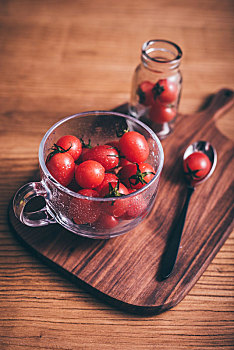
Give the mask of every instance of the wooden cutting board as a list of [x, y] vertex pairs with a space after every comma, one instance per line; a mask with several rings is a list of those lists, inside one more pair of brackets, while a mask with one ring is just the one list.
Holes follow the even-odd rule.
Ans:
[[[17, 220], [12, 211], [12, 205], [9, 206], [9, 220], [17, 236], [36, 254], [60, 272], [64, 273], [75, 282], [106, 301], [127, 311], [142, 314], [156, 314], [173, 307], [183, 299], [207, 267], [227, 238], [232, 229], [233, 205], [233, 143], [220, 133], [215, 126], [215, 119], [233, 105], [233, 92], [227, 89], [222, 89], [214, 97], [208, 107], [201, 112], [190, 115], [179, 116], [176, 123], [175, 130], [168, 138], [162, 141], [165, 154], [165, 162], [155, 206], [150, 216], [138, 227], [125, 235], [107, 240], [94, 240], [80, 237], [67, 231], [57, 224], [36, 228], [26, 226]], [[170, 230], [177, 218], [185, 199], [186, 189], [182, 174], [182, 154], [189, 144], [198, 140], [207, 140], [216, 148], [218, 155], [218, 162], [216, 170], [209, 180], [197, 187], [191, 199], [180, 247], [176, 264], [170, 277], [165, 280], [160, 280], [160, 262], [170, 234]]]

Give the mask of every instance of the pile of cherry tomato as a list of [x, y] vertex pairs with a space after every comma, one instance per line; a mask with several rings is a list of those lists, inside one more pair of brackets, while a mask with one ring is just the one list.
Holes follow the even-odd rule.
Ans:
[[118, 224], [120, 220], [128, 220], [144, 215], [147, 211], [147, 204], [141, 193], [121, 200], [114, 200], [118, 197], [123, 197], [145, 186], [155, 176], [155, 170], [147, 161], [149, 154], [149, 146], [144, 136], [135, 131], [127, 131], [118, 139], [109, 143], [92, 146], [90, 142], [86, 145], [84, 141], [73, 135], [66, 135], [60, 138], [52, 148], [46, 160], [46, 166], [53, 177], [62, 185], [69, 188], [83, 196], [105, 198], [114, 198], [110, 201], [93, 201], [87, 198], [83, 199], [74, 197], [69, 206], [69, 214], [74, 223], [81, 225], [88, 224], [98, 228], [112, 228]]
[[139, 103], [146, 107], [150, 107], [149, 110], [149, 118], [154, 122], [158, 124], [162, 124], [166, 122], [169, 122], [175, 118], [176, 114], [176, 109], [175, 104], [178, 98], [178, 89], [177, 84], [167, 79], [161, 79], [155, 84], [149, 81], [145, 81], [141, 82], [138, 87], [137, 92], [139, 99]]

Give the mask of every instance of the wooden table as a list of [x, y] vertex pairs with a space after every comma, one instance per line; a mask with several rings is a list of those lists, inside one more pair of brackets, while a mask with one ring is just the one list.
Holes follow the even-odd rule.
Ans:
[[[11, 198], [19, 187], [33, 178], [38, 166], [37, 151], [42, 136], [51, 125], [63, 117], [82, 111], [98, 109], [109, 110], [129, 100], [132, 73], [139, 60], [141, 45], [145, 40], [163, 38], [179, 43], [184, 53], [182, 69], [184, 78], [184, 84], [180, 112], [189, 113], [198, 110], [206, 97], [223, 87], [234, 88], [233, 41], [233, 0], [162, 1], [144, 0], [37, 1], [4, 1], [0, 2], [0, 142], [1, 171], [0, 176], [1, 195], [0, 200], [0, 349], [8, 350], [29, 349], [143, 349], [234, 349], [233, 311], [234, 257], [233, 232], [229, 237], [206, 271], [182, 302], [173, 309], [157, 316], [143, 317], [124, 313], [100, 301], [64, 278], [37, 259], [16, 240], [8, 224], [7, 209]], [[233, 110], [217, 121], [218, 128], [229, 138], [234, 138]]]

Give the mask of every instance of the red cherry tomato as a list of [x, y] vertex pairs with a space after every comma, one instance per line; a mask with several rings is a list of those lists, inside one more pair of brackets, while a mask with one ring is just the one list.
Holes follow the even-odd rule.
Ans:
[[[82, 224], [90, 224], [94, 223], [99, 217], [100, 215], [100, 204], [99, 202], [84, 198], [73, 198], [70, 204], [69, 213], [69, 215], [73, 221], [77, 224], [81, 225]], [[83, 189], [79, 191], [78, 192], [78, 193], [84, 196], [93, 197], [99, 197], [99, 193], [94, 190], [90, 189]]]
[[121, 153], [125, 156], [128, 161], [140, 163], [145, 161], [148, 157], [149, 153], [149, 147], [147, 141], [143, 135], [135, 131], [130, 131], [123, 134], [119, 141], [120, 149]]
[[79, 139], [81, 140], [82, 146], [82, 151], [78, 161], [78, 163], [81, 163], [83, 161], [83, 157], [86, 152], [93, 147], [91, 145], [91, 141], [89, 138], [88, 143], [84, 143], [86, 142], [82, 139], [84, 138]]
[[79, 157], [81, 155], [82, 147], [81, 141], [76, 137], [72, 135], [67, 135], [63, 136], [57, 141], [56, 146], [58, 146], [67, 151], [74, 159], [76, 161]]
[[112, 146], [116, 148], [119, 154], [119, 167], [122, 167], [128, 164], [130, 164], [130, 163], [126, 158], [121, 152], [120, 149], [119, 140], [114, 140], [107, 143], [107, 144]]
[[116, 148], [112, 146], [108, 145], [98, 145], [86, 151], [82, 156], [83, 161], [90, 160], [94, 160], [100, 163], [105, 169], [106, 170], [110, 170], [116, 167], [118, 167], [119, 163], [119, 154]]
[[129, 193], [128, 189], [118, 180], [116, 180], [114, 181], [108, 182], [102, 189], [100, 192], [100, 197], [118, 197], [124, 195], [128, 195]]
[[75, 178], [78, 184], [79, 185], [83, 188], [87, 188], [92, 189], [100, 185], [104, 179], [105, 172], [105, 168], [99, 163], [93, 160], [88, 160], [79, 164], [76, 168], [75, 174]]
[[104, 213], [102, 216], [101, 214], [98, 220], [95, 224], [95, 228], [100, 229], [111, 229], [117, 226], [119, 222], [118, 218], [115, 217], [111, 215]]
[[154, 98], [153, 97], [153, 89], [154, 85], [152, 82], [148, 81], [143, 81], [139, 86], [137, 90], [137, 93], [139, 97], [139, 103], [144, 105], [145, 106], [150, 106], [153, 102]]
[[104, 187], [110, 182], [118, 181], [118, 177], [115, 174], [111, 173], [105, 173], [104, 178], [104, 179], [100, 185], [95, 188], [95, 189], [99, 194], [103, 188]]
[[149, 112], [149, 118], [154, 122], [160, 124], [162, 124], [166, 122], [169, 122], [175, 118], [176, 114], [176, 109], [172, 107], [165, 106], [161, 104], [156, 101], [152, 106]]
[[129, 188], [135, 189], [139, 189], [143, 187], [146, 184], [151, 181], [155, 174], [155, 171], [151, 165], [147, 163], [142, 163], [140, 164], [131, 164], [127, 165], [120, 170], [118, 174], [121, 181], [122, 182]]
[[78, 160], [77, 164], [78, 162], [78, 164], [84, 161], [84, 159], [86, 152], [90, 149], [88, 148], [83, 148], [79, 159]]
[[209, 172], [211, 168], [211, 162], [206, 154], [203, 153], [198, 151], [193, 153], [186, 158], [183, 163], [184, 171], [186, 176], [190, 182], [194, 183], [204, 178]]
[[72, 181], [74, 174], [75, 169], [75, 165], [73, 157], [68, 153], [66, 152], [62, 153], [58, 153], [52, 154], [48, 156], [46, 163], [46, 165], [48, 169], [51, 174], [58, 182], [64, 186], [66, 186]]
[[[143, 215], [147, 212], [147, 204], [142, 194], [137, 194], [136, 196], [129, 198], [128, 199], [128, 205], [127, 207], [124, 216], [120, 219], [130, 220], [134, 218], [136, 218]], [[129, 193], [135, 192], [134, 191], [136, 190], [131, 190], [130, 188]]]
[[177, 85], [173, 82], [172, 82], [167, 79], [161, 79], [154, 85], [153, 90], [154, 100], [158, 99], [161, 103], [168, 104], [170, 104], [176, 101], [178, 92]]
[[[113, 197], [113, 201], [109, 202], [103, 202], [102, 207], [103, 211], [108, 214], [115, 217], [121, 217], [125, 213], [127, 205], [128, 205], [127, 199], [121, 198], [118, 197], [124, 197], [124, 195], [128, 195], [129, 193], [128, 189], [121, 183], [120, 184], [119, 180], [117, 181], [110, 182], [104, 186], [100, 193], [100, 197]], [[114, 197], [119, 198], [118, 200], [114, 200]]]

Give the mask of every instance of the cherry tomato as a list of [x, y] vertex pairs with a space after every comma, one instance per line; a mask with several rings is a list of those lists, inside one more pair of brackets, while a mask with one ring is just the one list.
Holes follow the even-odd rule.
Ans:
[[154, 85], [153, 90], [154, 100], [158, 99], [161, 103], [168, 104], [175, 102], [178, 92], [177, 85], [173, 82], [172, 82], [167, 79], [161, 79]]
[[76, 137], [72, 135], [66, 135], [64, 136], [63, 136], [57, 141], [56, 146], [57, 146], [68, 152], [74, 159], [76, 161], [79, 157], [81, 153], [82, 149], [82, 145], [80, 140]]
[[128, 195], [129, 193], [128, 189], [118, 180], [114, 180], [116, 181], [111, 181], [106, 184], [102, 189], [100, 192], [100, 197], [104, 197], [108, 198], [113, 197], [118, 197], [124, 195]]
[[111, 229], [117, 226], [119, 222], [118, 218], [115, 217], [111, 215], [104, 213], [104, 214], [100, 216], [97, 222], [95, 223], [95, 227], [98, 229]]
[[73, 157], [67, 152], [62, 153], [58, 152], [60, 153], [50, 154], [47, 158], [46, 165], [48, 169], [51, 174], [58, 182], [64, 186], [66, 186], [72, 181], [74, 174], [75, 169], [75, 165]]
[[140, 163], [145, 161], [148, 157], [149, 153], [149, 147], [147, 141], [143, 135], [135, 131], [130, 131], [123, 134], [119, 141], [120, 149], [121, 153], [125, 156], [128, 161]]
[[[93, 201], [89, 199], [75, 198], [73, 198], [70, 204], [69, 213], [69, 215], [73, 221], [77, 224], [91, 224], [93, 223], [99, 218], [100, 214], [100, 203], [96, 201]], [[94, 190], [90, 189], [83, 189], [79, 191], [78, 192], [78, 193], [84, 196], [93, 197], [99, 197], [99, 193]]]
[[176, 114], [176, 109], [172, 107], [162, 105], [156, 101], [155, 102], [152, 106], [149, 112], [149, 118], [154, 122], [159, 124], [163, 124], [165, 122], [169, 122], [175, 118]]
[[105, 173], [104, 178], [104, 179], [100, 185], [95, 188], [95, 189], [99, 194], [103, 188], [104, 187], [110, 182], [118, 181], [118, 177], [115, 174], [111, 173]]
[[79, 164], [76, 168], [75, 174], [75, 178], [78, 184], [79, 185], [83, 188], [88, 188], [92, 189], [100, 185], [104, 179], [105, 172], [105, 168], [99, 163], [93, 160], [88, 160]]
[[100, 197], [104, 197], [108, 198], [109, 197], [113, 197], [113, 201], [111, 202], [103, 202], [102, 207], [103, 211], [112, 216], [117, 217], [121, 217], [125, 213], [128, 203], [127, 199], [124, 199], [114, 200], [114, 197], [118, 198], [125, 195], [128, 195], [129, 193], [128, 189], [121, 183], [118, 181], [120, 180], [116, 181], [110, 182], [104, 186], [100, 193]]
[[92, 148], [91, 144], [91, 140], [89, 138], [88, 143], [84, 143], [86, 142], [82, 139], [84, 138], [79, 139], [81, 140], [82, 146], [82, 151], [79, 159], [79, 163], [83, 161], [83, 158], [85, 154], [88, 150]]
[[119, 140], [113, 140], [106, 144], [108, 144], [116, 148], [119, 154], [119, 167], [122, 167], [128, 164], [130, 164], [130, 163], [126, 158], [121, 152], [120, 149]]
[[145, 106], [150, 106], [153, 102], [154, 98], [153, 97], [153, 90], [154, 84], [149, 81], [143, 81], [139, 86], [137, 90], [137, 93], [139, 97], [139, 103], [144, 105]]
[[133, 164], [124, 157], [122, 158], [120, 158], [120, 167], [123, 167], [129, 164]]
[[193, 153], [186, 158], [183, 163], [184, 171], [186, 176], [190, 182], [194, 183], [204, 178], [209, 172], [211, 168], [211, 162], [206, 154], [203, 153], [198, 151]]
[[[147, 210], [147, 204], [142, 194], [137, 194], [136, 196], [129, 198], [128, 199], [128, 205], [126, 208], [125, 214], [120, 218], [123, 219], [128, 220], [139, 217], [140, 216], [145, 214]], [[130, 193], [135, 190], [132, 190], [130, 189], [129, 191]]]
[[112, 146], [108, 145], [98, 145], [86, 151], [86, 153], [82, 155], [82, 157], [83, 161], [90, 160], [94, 160], [100, 163], [105, 169], [106, 170], [110, 170], [116, 167], [118, 167], [119, 163], [119, 154], [116, 148]]
[[77, 164], [78, 162], [78, 164], [84, 161], [84, 159], [86, 152], [90, 149], [88, 148], [83, 148], [79, 159], [78, 160]]
[[127, 165], [120, 170], [118, 174], [121, 181], [122, 182], [128, 187], [126, 188], [138, 189], [142, 188], [146, 184], [151, 181], [155, 174], [155, 171], [151, 165], [147, 163], [143, 163], [139, 164], [135, 163], [137, 164], [131, 164]]

